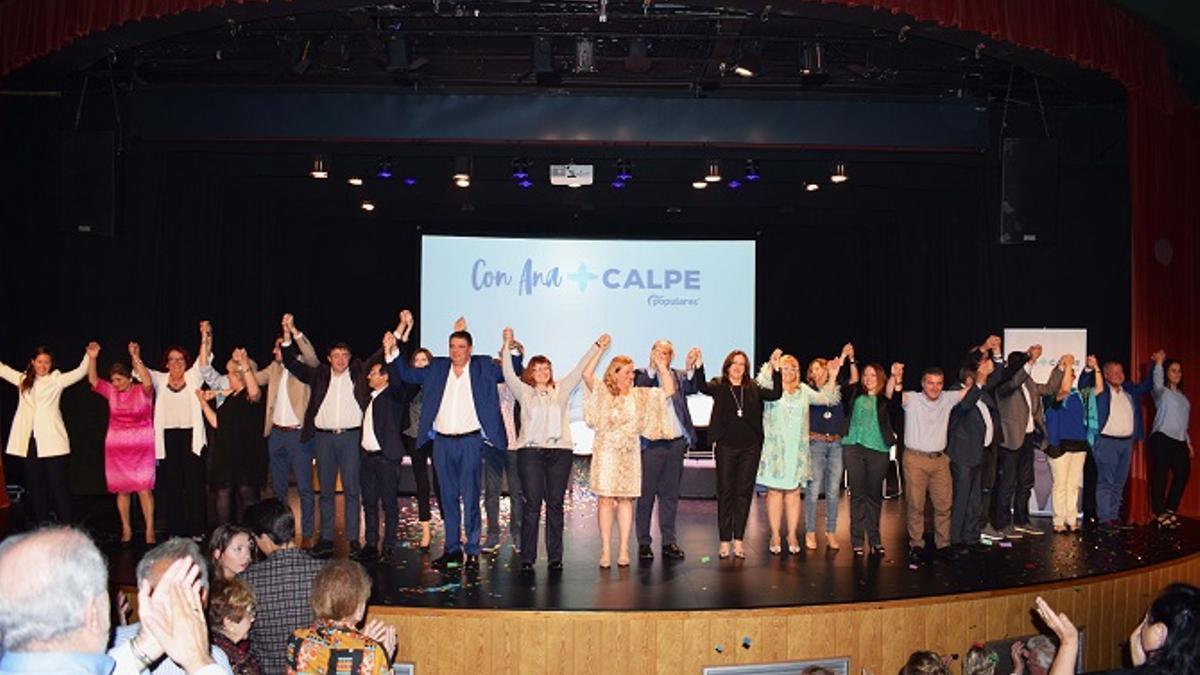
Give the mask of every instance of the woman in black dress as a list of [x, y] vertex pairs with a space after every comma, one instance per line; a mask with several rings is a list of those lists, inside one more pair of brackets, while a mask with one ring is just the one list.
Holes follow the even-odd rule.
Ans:
[[703, 365], [698, 366], [695, 378], [700, 391], [713, 397], [713, 404], [708, 434], [708, 441], [715, 444], [718, 502], [718, 525], [720, 537], [719, 558], [728, 558], [731, 552], [737, 558], [745, 558], [743, 541], [764, 439], [762, 416], [764, 401], [778, 400], [784, 392], [780, 367], [781, 350], [777, 349], [771, 355], [773, 389], [761, 389], [748, 373], [748, 356], [736, 349], [725, 358], [720, 377], [704, 382]]
[[[260, 500], [260, 488], [266, 477], [266, 453], [262, 435], [263, 413], [261, 407], [261, 390], [254, 375], [255, 365], [242, 348], [234, 350], [233, 358], [227, 363], [227, 373], [230, 389], [226, 391], [197, 391], [205, 417], [213, 430], [209, 438], [210, 465], [209, 470], [209, 484], [216, 492], [216, 510], [218, 523], [230, 523], [238, 518], [235, 493], [241, 497], [241, 509]], [[214, 411], [211, 402], [218, 395], [223, 396], [223, 400]]]

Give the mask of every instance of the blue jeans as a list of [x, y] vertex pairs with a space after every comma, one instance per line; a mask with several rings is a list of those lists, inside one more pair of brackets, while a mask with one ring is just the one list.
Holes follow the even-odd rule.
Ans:
[[1132, 442], [1131, 438], [1117, 438], [1105, 436], [1098, 436], [1093, 450], [1097, 471], [1096, 506], [1097, 518], [1102, 522], [1115, 520], [1119, 518], [1124, 488], [1130, 472]]
[[441, 499], [440, 504], [444, 517], [445, 539], [445, 552], [452, 554], [461, 550], [460, 533], [465, 521], [467, 540], [466, 551], [467, 555], [478, 555], [481, 549], [480, 540], [481, 531], [480, 494], [481, 463], [483, 448], [482, 434], [476, 433], [466, 436], [456, 437], [437, 435], [433, 442], [433, 458], [440, 487]]
[[269, 459], [272, 489], [276, 498], [287, 505], [289, 469], [295, 474], [299, 497], [301, 529], [302, 535], [306, 538], [312, 537], [314, 530], [314, 494], [312, 478], [313, 448], [311, 441], [302, 443], [300, 429], [290, 430], [273, 428], [268, 438]]
[[826, 532], [835, 532], [837, 528], [838, 507], [840, 499], [840, 491], [843, 472], [843, 449], [840, 441], [822, 441], [812, 440], [809, 446], [811, 477], [805, 490], [805, 504], [804, 513], [806, 533], [816, 533], [816, 524], [818, 496], [823, 490], [826, 494]]
[[335, 532], [335, 506], [337, 478], [340, 472], [343, 491], [345, 519], [345, 536], [353, 545], [359, 542], [359, 520], [361, 509], [360, 486], [360, 458], [359, 445], [360, 433], [355, 429], [338, 434], [317, 430], [314, 442], [318, 474], [321, 490], [319, 501], [321, 521], [321, 539], [332, 543]]

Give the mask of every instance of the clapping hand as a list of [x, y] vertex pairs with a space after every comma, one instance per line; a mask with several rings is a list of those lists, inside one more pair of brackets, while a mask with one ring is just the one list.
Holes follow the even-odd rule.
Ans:
[[397, 633], [395, 628], [377, 619], [373, 619], [364, 626], [363, 631], [364, 634], [382, 645], [390, 658], [394, 656], [397, 644]]
[[1065, 613], [1056, 613], [1044, 599], [1039, 596], [1036, 600], [1037, 613], [1059, 639], [1060, 645], [1074, 644], [1078, 638], [1078, 630], [1070, 620]]

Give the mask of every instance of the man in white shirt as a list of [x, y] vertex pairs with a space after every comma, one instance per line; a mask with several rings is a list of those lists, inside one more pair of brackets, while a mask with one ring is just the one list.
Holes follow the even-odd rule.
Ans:
[[[312, 393], [306, 410], [300, 441], [313, 440], [320, 488], [319, 502], [321, 526], [320, 538], [310, 552], [317, 557], [328, 557], [332, 554], [335, 529], [335, 503], [337, 478], [341, 477], [344, 502], [345, 530], [352, 558], [362, 554], [359, 541], [360, 493], [360, 442], [363, 413], [370, 399], [364, 360], [353, 358], [349, 347], [343, 343], [336, 343], [329, 348], [326, 363], [311, 367], [298, 360], [294, 344], [282, 344], [284, 365], [299, 380], [310, 385]], [[381, 349], [368, 357], [366, 363], [382, 359]]]
[[[1097, 421], [1100, 431], [1096, 438], [1093, 450], [1097, 473], [1096, 500], [1096, 514], [1104, 529], [1111, 532], [1121, 527], [1120, 513], [1125, 485], [1130, 471], [1132, 444], [1143, 438], [1143, 425], [1140, 404], [1141, 398], [1153, 389], [1153, 379], [1148, 373], [1140, 385], [1127, 381], [1122, 364], [1111, 361], [1103, 365], [1103, 386], [1096, 395]], [[1089, 357], [1088, 364], [1080, 378], [1079, 389], [1092, 388], [1096, 376], [1094, 358]]]

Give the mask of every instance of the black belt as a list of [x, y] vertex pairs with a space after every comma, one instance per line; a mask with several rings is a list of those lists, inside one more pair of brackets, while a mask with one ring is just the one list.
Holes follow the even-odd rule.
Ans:
[[437, 432], [437, 435], [446, 438], [455, 439], [460, 438], [464, 438], [478, 435], [482, 434], [480, 429], [476, 429], [476, 430], [464, 433], [458, 434], [448, 434]]
[[912, 452], [925, 456], [932, 459], [936, 459], [941, 457], [946, 452], [942, 451], [932, 452], [926, 452], [914, 448], [908, 449]]
[[351, 428], [331, 429], [326, 429], [318, 428], [317, 431], [322, 433], [326, 433], [335, 435], [339, 435], [347, 432], [359, 430], [362, 427], [349, 427]]
[[1108, 439], [1113, 440], [1123, 441], [1132, 439], [1132, 435], [1123, 437], [1118, 437], [1109, 435], [1101, 434], [1100, 437]]

